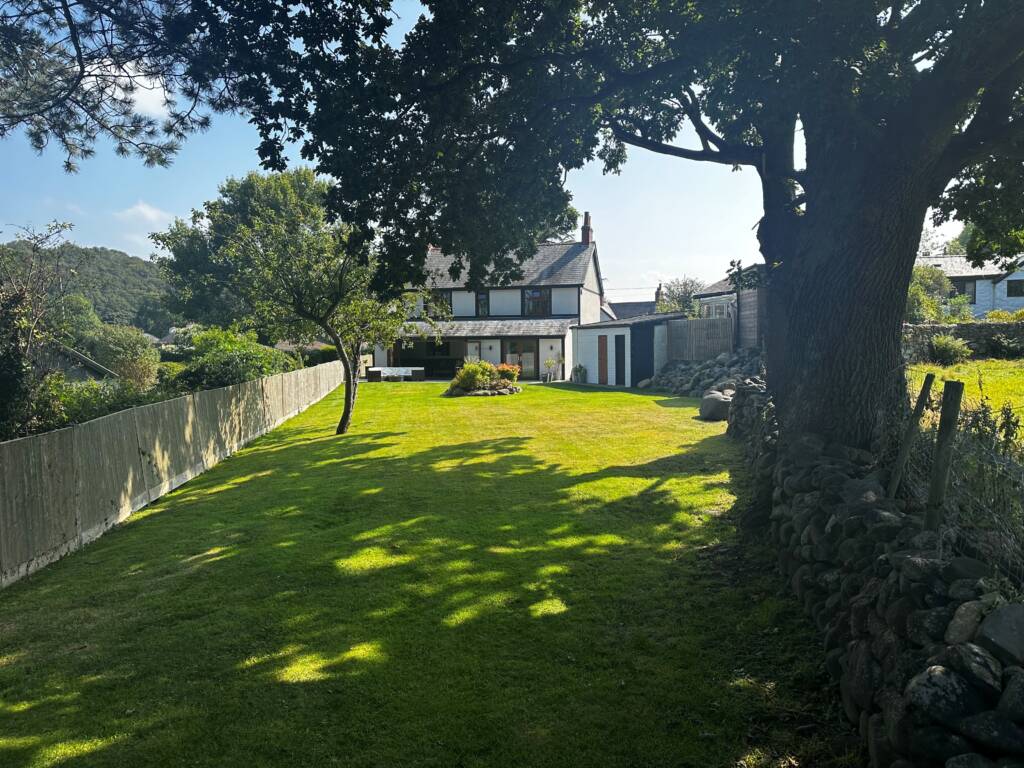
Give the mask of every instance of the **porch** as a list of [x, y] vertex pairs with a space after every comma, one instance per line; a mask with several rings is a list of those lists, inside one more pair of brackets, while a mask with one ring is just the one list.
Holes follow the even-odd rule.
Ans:
[[462, 365], [469, 361], [484, 360], [496, 365], [502, 363], [519, 365], [521, 379], [538, 381], [549, 369], [543, 362], [550, 359], [555, 361], [550, 370], [556, 380], [564, 379], [565, 340], [560, 338], [522, 337], [490, 338], [464, 338], [442, 337], [440, 341], [429, 339], [408, 339], [400, 341], [387, 351], [386, 361], [376, 361], [378, 365], [397, 367], [423, 367], [427, 379], [451, 379]]

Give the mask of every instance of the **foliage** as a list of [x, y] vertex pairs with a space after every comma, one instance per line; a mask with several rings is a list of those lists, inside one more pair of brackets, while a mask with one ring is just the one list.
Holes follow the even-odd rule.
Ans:
[[495, 368], [495, 372], [499, 378], [513, 383], [517, 382], [522, 369], [518, 364], [499, 363]]
[[1002, 334], [996, 334], [989, 340], [989, 352], [992, 357], [1003, 359], [1016, 359], [1024, 356], [1024, 345], [1018, 339]]
[[168, 391], [172, 391], [180, 386], [179, 377], [187, 367], [185, 363], [176, 361], [163, 361], [158, 364], [157, 379], [158, 385]]
[[58, 309], [57, 316], [47, 320], [52, 329], [54, 336], [69, 346], [76, 349], [85, 349], [96, 334], [100, 332], [103, 322], [95, 311], [90, 301], [84, 296], [80, 294], [74, 294], [67, 297]]
[[[173, 324], [180, 324], [180, 319], [164, 307], [169, 285], [157, 263], [131, 256], [121, 251], [99, 247], [88, 247], [66, 242], [55, 243], [50, 246], [58, 251], [47, 256], [59, 263], [59, 276], [69, 293], [77, 294], [88, 300], [102, 321], [110, 323], [135, 326], [159, 336], [166, 333], [165, 325], [170, 318]], [[23, 238], [0, 246], [9, 249], [13, 258], [26, 263], [32, 258], [31, 243]]]
[[141, 331], [130, 326], [104, 325], [92, 338], [90, 349], [95, 360], [115, 372], [127, 384], [142, 392], [151, 388], [157, 381], [157, 369], [160, 358], [159, 352], [145, 337]]
[[984, 319], [989, 322], [1024, 322], [1024, 309], [1019, 309], [1012, 312], [1000, 309], [990, 311], [986, 314]]
[[969, 322], [974, 319], [967, 295], [955, 295], [953, 284], [940, 268], [929, 265], [915, 265], [909, 287], [905, 312], [905, 321], [909, 323], [952, 323]]
[[570, 376], [570, 380], [574, 383], [585, 384], [587, 380], [587, 371], [584, 365], [577, 363], [572, 368]]
[[488, 361], [481, 360], [466, 362], [457, 372], [449, 387], [456, 388], [469, 392], [492, 388], [500, 381], [499, 374], [495, 366]]
[[325, 346], [302, 352], [307, 367], [314, 366], [338, 360], [337, 348], [332, 345], [325, 345]]
[[68, 3], [49, 0], [18, 0], [0, 9], [0, 138], [21, 129], [38, 152], [54, 142], [64, 151], [67, 171], [76, 171], [79, 160], [90, 157], [98, 140], [111, 141], [118, 155], [137, 155], [148, 165], [167, 165], [186, 134], [207, 128], [209, 118], [198, 109], [202, 105], [224, 110], [232, 105], [228, 78], [217, 68], [222, 59], [203, 19], [205, 10], [183, 0], [84, 2]]
[[151, 390], [148, 394], [127, 381], [117, 380], [96, 380], [70, 381], [61, 373], [50, 373], [42, 378], [35, 400], [37, 414], [32, 428], [32, 432], [42, 432], [82, 423], [119, 411], [163, 399], [162, 395]]
[[684, 277], [667, 281], [662, 284], [661, 289], [660, 299], [656, 306], [656, 312], [683, 312], [689, 317], [695, 317], [698, 313], [698, 303], [695, 295], [707, 287], [705, 283], [697, 278]]
[[972, 353], [968, 344], [963, 340], [948, 334], [939, 334], [932, 337], [929, 341], [929, 357], [932, 362], [942, 365], [956, 365], [969, 359]]
[[194, 332], [191, 339], [194, 348], [191, 358], [186, 367], [177, 377], [177, 381], [190, 390], [212, 389], [252, 380], [299, 368], [298, 362], [288, 354], [260, 344], [255, 333], [217, 328], [207, 328]]
[[937, 381], [956, 380], [962, 381], [965, 386], [965, 398], [970, 401], [979, 401], [985, 397], [998, 408], [1007, 403], [1019, 410], [1024, 409], [1024, 362], [994, 359], [970, 360], [954, 366], [941, 367], [928, 364], [916, 365], [911, 368], [909, 377], [911, 392], [915, 397], [927, 372], [935, 374]]
[[25, 337], [29, 321], [27, 304], [24, 294], [0, 290], [0, 441], [16, 437], [25, 426], [30, 417], [33, 384], [31, 364], [25, 350]]

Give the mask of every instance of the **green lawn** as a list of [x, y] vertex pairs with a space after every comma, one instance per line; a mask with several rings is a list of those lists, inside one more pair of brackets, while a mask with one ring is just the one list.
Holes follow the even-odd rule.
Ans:
[[998, 409], [1006, 402], [1010, 401], [1015, 408], [1024, 408], [1024, 360], [1010, 360], [985, 359], [971, 361], [958, 365], [945, 367], [929, 364], [915, 365], [910, 372], [910, 387], [914, 395], [920, 391], [921, 383], [926, 373], [931, 372], [936, 374], [936, 383], [933, 388], [933, 393], [941, 393], [941, 382], [952, 379], [962, 381], [965, 385], [965, 398], [970, 401], [979, 402], [983, 394], [987, 397], [993, 408]]
[[741, 493], [739, 449], [724, 438], [722, 425], [695, 421], [696, 401], [635, 393], [534, 386], [515, 397], [446, 399], [439, 384], [364, 385], [351, 436], [333, 436], [339, 392], [139, 514], [92, 545], [0, 593], [0, 766], [18, 766], [743, 766], [842, 765], [833, 699], [826, 694], [817, 637], [792, 601], [778, 597], [781, 580], [765, 562], [743, 553], [726, 512]]

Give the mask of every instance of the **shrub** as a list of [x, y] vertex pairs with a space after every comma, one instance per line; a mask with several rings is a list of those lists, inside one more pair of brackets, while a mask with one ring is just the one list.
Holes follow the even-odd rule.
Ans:
[[168, 361], [166, 362], [161, 362], [158, 367], [157, 379], [158, 385], [165, 387], [174, 385], [179, 377], [187, 367], [183, 362]]
[[495, 367], [495, 369], [497, 376], [502, 379], [513, 383], [517, 382], [521, 369], [519, 365], [502, 363]]
[[259, 344], [255, 334], [217, 328], [208, 328], [193, 334], [191, 341], [194, 347], [192, 358], [178, 378], [187, 388], [194, 390], [217, 388], [260, 378], [299, 368], [296, 359], [281, 351]]
[[35, 401], [33, 431], [42, 431], [59, 428], [71, 424], [79, 424], [115, 412], [150, 402], [154, 399], [141, 392], [126, 380], [104, 380], [68, 381], [62, 373], [54, 373], [46, 375], [40, 384]]
[[130, 326], [116, 325], [104, 325], [92, 338], [90, 349], [96, 361], [117, 373], [119, 377], [140, 391], [146, 391], [154, 385], [157, 379], [157, 367], [160, 360], [159, 352], [152, 346], [141, 331]]
[[585, 384], [587, 380], [587, 371], [585, 366], [581, 364], [575, 364], [571, 370], [570, 377], [570, 382], [581, 384]]
[[328, 345], [321, 348], [311, 349], [303, 353], [305, 360], [305, 366], [310, 367], [333, 361], [338, 360], [337, 351], [335, 345]]
[[989, 351], [990, 355], [997, 358], [1010, 359], [1015, 359], [1024, 356], [1024, 345], [1018, 340], [1003, 334], [997, 334], [989, 340]]
[[929, 345], [929, 357], [932, 362], [942, 365], [954, 365], [968, 360], [971, 356], [971, 349], [965, 341], [948, 334], [940, 334], [931, 338]]
[[450, 386], [467, 391], [473, 391], [490, 388], [499, 378], [499, 374], [494, 365], [486, 361], [466, 362], [456, 374]]
[[999, 309], [989, 311], [986, 315], [984, 319], [989, 322], [1013, 322], [1013, 314], [1005, 310]]

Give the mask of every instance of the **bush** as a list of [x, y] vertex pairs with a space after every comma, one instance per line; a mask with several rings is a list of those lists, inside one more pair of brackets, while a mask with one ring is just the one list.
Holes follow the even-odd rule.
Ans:
[[185, 364], [181, 362], [167, 361], [169, 362], [161, 362], [158, 367], [157, 379], [158, 385], [165, 388], [177, 386], [179, 378], [186, 368]]
[[115, 372], [123, 380], [140, 391], [147, 391], [157, 382], [157, 367], [160, 360], [159, 352], [152, 346], [141, 331], [130, 326], [116, 325], [104, 325], [92, 338], [90, 349], [96, 361]]
[[965, 341], [948, 334], [940, 334], [931, 338], [929, 345], [929, 357], [932, 362], [942, 365], [953, 365], [964, 362], [971, 357], [971, 349]]
[[587, 381], [587, 372], [586, 367], [581, 364], [575, 364], [571, 370], [570, 379], [572, 383], [585, 384]]
[[497, 376], [502, 379], [516, 384], [521, 371], [520, 365], [501, 363], [495, 369]]
[[989, 354], [994, 357], [1005, 359], [1016, 359], [1024, 356], [1024, 345], [1018, 340], [1003, 334], [997, 334], [989, 340]]
[[468, 392], [490, 388], [499, 378], [498, 372], [494, 365], [486, 361], [466, 362], [457, 373], [451, 383], [451, 387], [458, 388]]
[[305, 366], [310, 367], [338, 360], [337, 351], [335, 345], [328, 345], [321, 348], [311, 349], [303, 353], [305, 360]]
[[197, 390], [223, 387], [295, 369], [300, 367], [296, 359], [281, 351], [259, 344], [254, 332], [245, 333], [219, 328], [208, 328], [193, 334], [191, 339], [194, 349], [191, 360], [177, 378], [189, 389]]
[[55, 429], [72, 424], [78, 424], [122, 410], [151, 402], [153, 398], [141, 392], [126, 380], [103, 380], [69, 381], [60, 373], [52, 373], [44, 377], [39, 387], [35, 398], [33, 431], [43, 431]]
[[984, 319], [989, 322], [1012, 322], [1014, 318], [1013, 314], [1008, 311], [1000, 309], [990, 311], [986, 314]]

